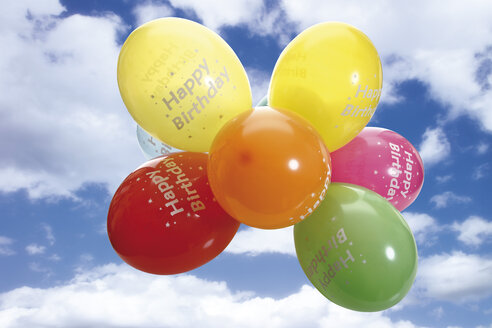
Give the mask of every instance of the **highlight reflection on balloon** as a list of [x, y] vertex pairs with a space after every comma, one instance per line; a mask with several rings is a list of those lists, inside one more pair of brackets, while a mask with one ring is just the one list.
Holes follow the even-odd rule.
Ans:
[[296, 251], [300, 264], [309, 280], [326, 298], [339, 305], [356, 311], [381, 311], [398, 303], [409, 291], [415, 278], [417, 267], [417, 250], [412, 232], [399, 212], [386, 200], [371, 190], [355, 185], [332, 182], [323, 201], [310, 217], [294, 226], [294, 234]]
[[330, 157], [319, 135], [305, 120], [290, 112], [279, 111], [266, 107], [258, 107], [253, 111], [241, 114], [226, 124], [216, 137], [210, 151], [209, 164], [209, 178], [211, 187], [219, 203], [229, 214], [244, 224], [254, 227], [268, 229], [281, 228], [292, 225], [308, 216], [318, 206], [328, 187], [331, 175]]

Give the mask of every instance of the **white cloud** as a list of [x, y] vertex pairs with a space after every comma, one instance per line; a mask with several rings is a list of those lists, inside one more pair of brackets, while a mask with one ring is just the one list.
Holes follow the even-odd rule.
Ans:
[[45, 277], [49, 277], [52, 276], [53, 273], [51, 269], [49, 268], [44, 266], [38, 262], [30, 262], [28, 266], [30, 270], [35, 272], [44, 274]]
[[486, 153], [487, 152], [489, 148], [489, 144], [485, 143], [481, 142], [483, 143], [481, 143], [476, 147], [477, 153], [481, 155]]
[[296, 256], [294, 243], [293, 228], [289, 227], [281, 229], [270, 230], [258, 229], [249, 227], [239, 231], [228, 246], [225, 251], [234, 254], [244, 254], [254, 256], [264, 253], [277, 253]]
[[280, 299], [258, 296], [250, 292], [232, 292], [225, 283], [202, 280], [191, 275], [165, 276], [150, 275], [138, 272], [125, 265], [119, 266], [111, 264], [80, 273], [67, 284], [45, 289], [24, 287], [0, 294], [0, 326], [12, 328], [19, 327], [47, 326], [78, 327], [119, 327], [123, 326], [140, 327], [215, 327], [280, 327], [284, 328], [305, 327], [323, 327], [335, 322], [341, 327], [413, 328], [417, 326], [408, 321], [393, 321], [385, 316], [385, 312], [363, 313], [346, 310], [328, 301], [314, 287], [304, 286], [297, 292]]
[[83, 272], [93, 267], [94, 256], [92, 254], [88, 253], [84, 253], [79, 256], [75, 269], [76, 272]]
[[484, 178], [486, 175], [487, 177], [487, 172], [488, 172], [490, 167], [489, 163], [484, 163], [475, 168], [475, 169], [473, 172], [472, 177], [474, 180], [478, 180]]
[[447, 158], [450, 154], [451, 147], [449, 142], [443, 130], [439, 127], [434, 129], [427, 128], [423, 136], [422, 142], [419, 148], [419, 153], [426, 167], [429, 167], [438, 163], [442, 161]]
[[458, 239], [459, 240], [467, 245], [476, 247], [480, 245], [492, 237], [492, 221], [488, 221], [480, 217], [476, 216], [471, 216], [461, 223], [453, 222], [452, 229], [459, 232]]
[[25, 248], [26, 252], [30, 255], [33, 255], [44, 254], [46, 250], [46, 247], [44, 246], [39, 245], [35, 244], [30, 244]]
[[456, 303], [475, 302], [486, 298], [492, 295], [492, 259], [473, 254], [466, 254], [462, 252], [453, 252], [451, 255], [446, 253], [425, 258], [420, 261], [416, 280], [414, 288], [423, 296], [429, 298]]
[[[0, 131], [2, 140], [11, 140], [0, 144], [0, 151], [5, 155], [0, 160], [0, 191], [10, 192], [25, 188], [31, 198], [58, 196], [76, 198], [75, 191], [87, 182], [104, 183], [112, 192], [126, 176], [143, 161], [135, 136], [134, 123], [120, 99], [116, 79], [116, 65], [119, 49], [115, 40], [122, 27], [120, 19], [113, 15], [93, 17], [77, 15], [62, 18], [57, 16], [64, 8], [56, 1], [23, 1], [13, 2], [2, 8], [1, 18], [0, 43], [10, 45], [0, 52], [0, 87], [2, 91], [0, 102]], [[3, 24], [3, 19], [13, 24]]]
[[13, 239], [4, 236], [0, 236], [0, 255], [7, 256], [14, 255], [16, 251], [12, 250], [11, 246], [13, 242]]
[[[0, 14], [0, 31], [17, 31], [25, 29], [31, 23], [24, 19], [19, 19], [19, 17], [24, 18], [28, 12], [33, 17], [41, 17], [48, 20], [50, 16], [59, 14], [64, 11], [64, 7], [60, 4], [58, 0], [25, 0], [21, 2], [15, 1], [10, 1], [3, 4]], [[6, 51], [11, 49], [3, 49]]]
[[431, 314], [436, 318], [438, 319], [442, 318], [443, 314], [444, 314], [444, 310], [442, 306], [440, 306], [432, 310]]
[[44, 223], [43, 222], [42, 227], [45, 232], [45, 236], [50, 245], [53, 246], [56, 240], [54, 236], [53, 231], [50, 225]]
[[154, 4], [149, 2], [137, 6], [134, 8], [133, 13], [136, 18], [136, 25], [141, 25], [149, 21], [159, 18], [171, 16], [174, 14], [174, 10], [166, 4]]
[[450, 203], [457, 204], [462, 204], [471, 202], [472, 200], [470, 197], [466, 196], [461, 196], [454, 193], [450, 191], [445, 192], [441, 194], [435, 195], [430, 199], [430, 202], [434, 203], [436, 208], [446, 208]]
[[407, 222], [411, 229], [418, 244], [430, 244], [434, 243], [437, 239], [436, 233], [441, 230], [437, 223], [435, 219], [429, 215], [424, 213], [404, 212], [402, 214], [406, 222]]
[[212, 0], [208, 1], [192, 0], [170, 0], [171, 5], [176, 8], [181, 8], [185, 10], [190, 10], [194, 12], [203, 20], [203, 24], [216, 31], [222, 26], [227, 25], [235, 25], [248, 23], [264, 9], [263, 2], [262, 0], [246, 0], [230, 1]]
[[57, 262], [61, 260], [61, 257], [57, 254], [54, 254], [50, 255], [47, 259], [54, 262]]
[[216, 0], [212, 1], [190, 0], [170, 0], [171, 7], [153, 1], [149, 1], [135, 7], [134, 14], [137, 18], [137, 23], [141, 24], [152, 19], [172, 15], [175, 9], [180, 9], [189, 15], [198, 17], [201, 23], [217, 33], [220, 33], [221, 28], [229, 26], [243, 26], [248, 28], [251, 34], [262, 36], [273, 35], [278, 41], [280, 45], [286, 45], [290, 40], [291, 36], [295, 31], [294, 24], [285, 19], [284, 11], [279, 5], [271, 5], [268, 9], [263, 0], [242, 0], [230, 2]]
[[447, 175], [443, 176], [436, 176], [436, 179], [438, 183], [444, 183], [450, 181], [453, 177], [450, 175]]

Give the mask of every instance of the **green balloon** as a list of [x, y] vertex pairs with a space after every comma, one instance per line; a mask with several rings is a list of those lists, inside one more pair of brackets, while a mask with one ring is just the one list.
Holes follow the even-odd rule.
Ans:
[[327, 298], [333, 302], [346, 308], [359, 311], [381, 311], [398, 303], [407, 293], [411, 287], [415, 278], [417, 269], [417, 249], [413, 235], [409, 227], [398, 210], [385, 199], [371, 190], [355, 185], [340, 183], [331, 183], [327, 191], [326, 196], [319, 206], [309, 217], [294, 226], [294, 235], [297, 257], [304, 272], [313, 285]]
[[268, 95], [265, 95], [258, 103], [255, 107], [268, 106]]

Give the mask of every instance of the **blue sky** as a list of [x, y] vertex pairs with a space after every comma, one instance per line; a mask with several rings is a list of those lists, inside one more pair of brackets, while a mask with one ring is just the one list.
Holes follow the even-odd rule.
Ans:
[[[0, 117], [0, 326], [5, 327], [265, 327], [492, 327], [492, 210], [490, 187], [492, 183], [492, 3], [485, 1], [415, 1], [406, 3], [378, 0], [367, 3], [352, 1], [266, 1], [258, 0], [218, 1], [179, 0], [163, 1], [87, 1], [25, 0], [3, 2], [0, 14]], [[419, 268], [415, 284], [405, 299], [391, 310], [375, 313], [360, 313], [339, 308], [321, 296], [304, 276], [295, 256], [291, 229], [264, 231], [242, 227], [226, 251], [210, 263], [187, 274], [161, 277], [142, 273], [124, 264], [112, 250], [105, 229], [107, 211], [111, 197], [122, 180], [146, 159], [138, 147], [134, 123], [123, 104], [116, 83], [116, 61], [122, 43], [133, 28], [149, 20], [166, 16], [178, 16], [195, 20], [218, 32], [235, 51], [248, 72], [255, 103], [267, 93], [270, 75], [281, 51], [294, 36], [313, 24], [324, 21], [342, 21], [358, 27], [370, 37], [382, 58], [384, 79], [381, 101], [369, 125], [388, 128], [405, 136], [419, 151], [425, 163], [425, 184], [418, 198], [403, 214], [416, 236], [419, 254]]]

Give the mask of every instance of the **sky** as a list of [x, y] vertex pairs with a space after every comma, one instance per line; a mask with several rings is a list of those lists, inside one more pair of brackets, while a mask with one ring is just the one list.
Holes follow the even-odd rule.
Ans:
[[[244, 0], [96, 1], [23, 0], [2, 2], [0, 22], [0, 327], [221, 327], [492, 327], [492, 208], [490, 188], [492, 181], [492, 1], [418, 1], [406, 2], [376, 0], [371, 2], [345, 1]], [[383, 92], [377, 109], [369, 124], [398, 132], [417, 148], [425, 164], [425, 183], [417, 200], [402, 213], [414, 233], [418, 248], [419, 266], [415, 283], [407, 296], [397, 306], [381, 312], [364, 313], [347, 310], [328, 301], [310, 283], [299, 266], [295, 253], [291, 228], [268, 231], [242, 226], [226, 250], [206, 265], [190, 272], [173, 276], [159, 276], [142, 273], [125, 264], [112, 249], [106, 231], [106, 217], [111, 197], [125, 177], [146, 160], [136, 140], [136, 126], [120, 98], [116, 78], [116, 64], [120, 48], [132, 29], [150, 20], [171, 15], [195, 20], [220, 34], [238, 55], [248, 75], [255, 104], [266, 95], [275, 62], [289, 41], [309, 26], [324, 21], [344, 21], [362, 30], [373, 41], [383, 64]]]

